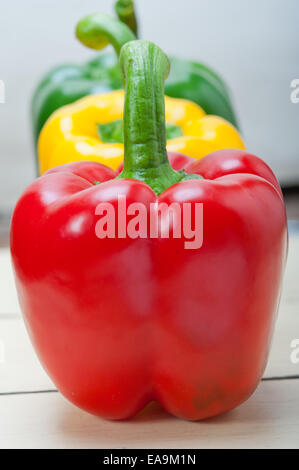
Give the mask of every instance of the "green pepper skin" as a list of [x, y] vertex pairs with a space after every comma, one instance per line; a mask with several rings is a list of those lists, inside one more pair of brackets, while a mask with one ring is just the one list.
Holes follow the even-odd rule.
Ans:
[[171, 97], [187, 99], [196, 103], [201, 106], [206, 113], [220, 116], [231, 122], [235, 127], [239, 127], [232, 107], [229, 92], [224, 82], [215, 72], [205, 65], [199, 63], [183, 60], [176, 58], [170, 58], [170, 74], [165, 84], [165, 94]]
[[31, 109], [32, 115], [34, 142], [36, 146], [39, 134], [43, 126], [52, 113], [57, 109], [63, 106], [71, 103], [89, 94], [99, 94], [122, 88], [122, 78], [120, 69], [117, 63], [117, 58], [115, 53], [101, 53], [93, 60], [82, 66], [76, 65], [64, 65], [56, 67], [46, 75], [37, 88], [33, 96]]

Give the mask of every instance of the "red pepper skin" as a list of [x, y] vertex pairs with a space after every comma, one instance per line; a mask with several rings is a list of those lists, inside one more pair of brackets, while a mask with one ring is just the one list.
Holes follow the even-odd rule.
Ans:
[[[158, 197], [147, 184], [136, 180], [114, 179], [115, 174], [112, 170], [94, 162], [77, 162], [53, 169], [32, 183], [20, 198], [13, 215], [12, 224], [11, 249], [19, 299], [29, 333], [41, 362], [63, 395], [76, 405], [94, 414], [111, 419], [122, 419], [132, 417], [151, 400], [156, 400], [173, 415], [190, 420], [197, 420], [213, 416], [233, 408], [248, 398], [255, 389], [264, 371], [278, 306], [281, 281], [287, 254], [287, 234], [285, 209], [278, 182], [265, 163], [247, 152], [224, 150], [210, 155], [200, 160], [185, 159], [185, 171], [201, 174], [205, 179], [183, 181], [168, 188]], [[127, 203], [142, 202], [147, 205], [153, 201], [203, 202], [203, 246], [197, 250], [185, 250], [182, 239], [97, 239], [94, 226], [99, 219], [94, 210], [100, 201], [110, 201], [116, 206], [118, 193], [126, 195]], [[182, 164], [182, 155], [169, 155], [173, 168]], [[97, 185], [93, 184], [95, 180], [107, 182]]]

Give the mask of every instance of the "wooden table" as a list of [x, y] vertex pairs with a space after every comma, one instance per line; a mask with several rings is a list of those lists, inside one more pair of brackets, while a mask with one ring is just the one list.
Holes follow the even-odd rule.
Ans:
[[9, 251], [3, 247], [0, 252], [0, 448], [216, 448], [299, 448], [299, 364], [291, 361], [291, 342], [299, 338], [299, 233], [294, 233], [290, 240], [289, 257], [281, 305], [270, 357], [263, 379], [254, 395], [245, 403], [235, 410], [218, 417], [201, 422], [187, 422], [170, 416], [156, 404], [151, 404], [135, 418], [125, 422], [109, 422], [90, 415], [78, 409], [63, 398], [55, 389], [53, 384], [41, 367], [29, 341], [19, 310], [11, 269]]

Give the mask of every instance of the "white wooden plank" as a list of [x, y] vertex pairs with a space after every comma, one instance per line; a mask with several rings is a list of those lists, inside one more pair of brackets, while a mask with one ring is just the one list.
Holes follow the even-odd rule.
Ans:
[[53, 384], [41, 366], [36, 356], [24, 326], [23, 320], [18, 317], [12, 317], [0, 320], [0, 393], [6, 392], [25, 391], [48, 389], [55, 388]]
[[276, 326], [267, 366], [264, 375], [266, 377], [293, 375], [299, 375], [299, 353], [296, 353], [296, 362], [292, 362], [291, 358], [291, 354], [294, 353], [295, 346], [291, 347], [292, 343], [297, 339], [297, 352], [299, 347], [299, 308], [298, 303], [293, 305], [282, 306], [280, 310], [278, 320]]
[[299, 374], [299, 363], [296, 364], [292, 363], [290, 357], [293, 350], [290, 343], [295, 339], [299, 339], [299, 284], [298, 280], [299, 272], [299, 236], [290, 238], [289, 252], [287, 266], [284, 279], [282, 295], [279, 312], [269, 359], [265, 374], [266, 377], [280, 375]]
[[107, 421], [88, 414], [71, 405], [57, 393], [5, 396], [0, 396], [0, 448], [7, 448], [166, 448], [299, 448], [299, 415], [298, 411], [299, 391], [299, 380], [264, 381], [253, 396], [245, 403], [231, 412], [203, 422], [189, 422], [171, 417], [156, 404], [151, 404], [135, 418], [125, 422]]
[[4, 314], [20, 312], [14, 280], [11, 262], [9, 248], [1, 248], [0, 251], [0, 309], [0, 319], [2, 314]]

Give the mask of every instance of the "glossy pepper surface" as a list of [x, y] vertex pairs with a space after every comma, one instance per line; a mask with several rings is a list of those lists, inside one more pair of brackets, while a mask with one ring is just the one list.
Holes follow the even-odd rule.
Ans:
[[[164, 108], [164, 79], [168, 71], [167, 57], [156, 45], [145, 41], [133, 41], [123, 46], [120, 58], [125, 78], [124, 142], [125, 146], [124, 168], [120, 173], [96, 162], [75, 162], [52, 169], [32, 183], [19, 200], [12, 218], [11, 249], [19, 299], [31, 339], [44, 366], [59, 389], [69, 400], [87, 411], [106, 418], [121, 419], [131, 417], [152, 400], [156, 400], [169, 412], [182, 418], [197, 420], [218, 414], [237, 406], [255, 390], [265, 367], [278, 306], [281, 281], [286, 259], [287, 243], [286, 215], [279, 184], [269, 167], [257, 157], [241, 150], [223, 150], [198, 160], [178, 154], [167, 156]], [[185, 204], [203, 203], [203, 243], [199, 249], [186, 249], [183, 238], [173, 237], [179, 219], [169, 221], [169, 238], [133, 237], [97, 238], [94, 229], [99, 219], [97, 205], [109, 203], [115, 210], [120, 225], [119, 195], [126, 197], [126, 209], [140, 203], [149, 212], [152, 203], [157, 211], [160, 203], [176, 203], [183, 210]]]
[[[70, 64], [58, 66], [49, 72], [41, 81], [35, 91], [32, 101], [32, 113], [34, 140], [36, 145], [40, 131], [51, 114], [58, 108], [71, 103], [89, 94], [105, 93], [122, 88], [122, 78], [116, 54], [110, 53], [102, 53], [94, 59], [82, 65]], [[166, 83], [166, 92], [168, 96], [181, 98], [190, 100], [200, 105], [207, 114], [219, 115], [230, 122], [235, 126], [237, 125], [228, 90], [222, 79], [210, 68], [202, 64], [175, 58], [171, 58], [171, 72]], [[116, 12], [119, 18], [124, 24], [122, 39], [124, 42], [132, 40], [137, 32], [137, 24], [133, 0], [119, 0], [116, 4]], [[101, 32], [106, 33], [109, 41], [109, 32], [113, 27], [112, 18], [98, 14], [89, 16], [90, 19], [102, 16], [101, 23], [106, 23]], [[101, 48], [105, 47], [107, 43], [103, 42]], [[126, 29], [125, 24], [129, 25]]]
[[[54, 166], [81, 160], [92, 160], [109, 166], [113, 169], [117, 168], [123, 160], [124, 153], [123, 136], [123, 124], [124, 90], [118, 90], [109, 93], [89, 96], [83, 98], [70, 105], [62, 107], [52, 114], [41, 131], [38, 144], [39, 169], [40, 175]], [[171, 151], [180, 152], [195, 158], [201, 158], [211, 152], [226, 148], [233, 148], [244, 149], [244, 144], [238, 132], [232, 124], [219, 116], [207, 115], [200, 106], [191, 101], [165, 96], [167, 149]], [[111, 18], [106, 22], [107, 15], [97, 14], [85, 18], [77, 24], [77, 37], [87, 46], [98, 50], [106, 42], [108, 37], [118, 52], [126, 41], [128, 34], [127, 28], [119, 22]]]

